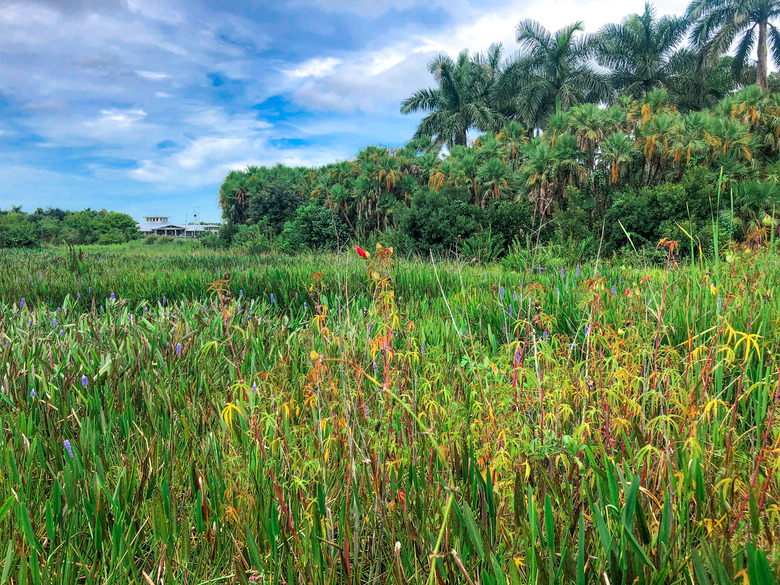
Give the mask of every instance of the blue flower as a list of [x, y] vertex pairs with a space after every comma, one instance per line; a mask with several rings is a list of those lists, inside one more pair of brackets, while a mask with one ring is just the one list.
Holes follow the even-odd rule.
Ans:
[[37, 394], [35, 390], [33, 388], [30, 393], [30, 397], [35, 398]]
[[55, 317], [53, 320], [53, 326], [56, 327], [58, 326], [58, 321]]
[[580, 275], [580, 265], [578, 264], [576, 268], [576, 274], [578, 278]]
[[542, 268], [540, 264], [538, 267], [538, 273], [541, 274], [542, 272]]
[[561, 278], [563, 279], [565, 276], [565, 270], [563, 267], [561, 270]]
[[252, 393], [254, 394], [257, 390], [257, 385], [253, 385], [251, 389]]
[[64, 335], [64, 331], [62, 330], [60, 330], [59, 335], [62, 336]]
[[275, 303], [275, 297], [273, 293], [270, 294], [270, 299], [272, 303]]
[[26, 299], [22, 298], [20, 304], [20, 308], [23, 308], [25, 305], [25, 300]]
[[510, 317], [513, 317], [513, 308], [511, 304], [510, 304], [508, 308], [508, 312]]
[[611, 294], [614, 296], [616, 293], [615, 285], [613, 285], [611, 289]]
[[67, 439], [63, 441], [63, 444], [71, 459], [73, 458], [73, 454], [71, 445], [69, 440]]
[[718, 298], [718, 312], [720, 312], [722, 308], [722, 300], [719, 296]]
[[162, 303], [165, 305], [167, 305], [167, 299], [164, 295], [162, 298]]
[[180, 343], [177, 343], [176, 348], [176, 353], [180, 355], [182, 351], [182, 348]]
[[515, 354], [515, 362], [517, 362], [519, 363], [521, 359], [521, 353], [519, 348], [517, 348]]
[[425, 347], [423, 344], [421, 347], [421, 355], [424, 356], [425, 354]]
[[504, 293], [504, 288], [503, 286], [499, 288], [499, 292], [501, 300], [505, 299], [504, 298], [505, 292]]
[[543, 336], [542, 334], [543, 339], [547, 339], [548, 337], [548, 333], [545, 329], [545, 331], [543, 331]]
[[517, 301], [517, 293], [515, 290], [513, 293], [513, 300]]
[[110, 295], [110, 299], [113, 300], [117, 299], [116, 298], [115, 293], [112, 292]]
[[242, 288], [239, 292], [239, 296], [243, 296], [243, 293], [244, 295]]
[[82, 387], [87, 387], [88, 383], [88, 377], [85, 375], [83, 375], [81, 379]]

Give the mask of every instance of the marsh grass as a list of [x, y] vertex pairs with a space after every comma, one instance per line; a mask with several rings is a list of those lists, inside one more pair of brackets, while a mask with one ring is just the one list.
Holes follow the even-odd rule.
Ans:
[[667, 267], [650, 269], [606, 263], [507, 272], [498, 267], [396, 260], [388, 248], [371, 255], [251, 256], [186, 248], [146, 246], [0, 253], [0, 563], [0, 583], [483, 583], [714, 583], [774, 584], [780, 562], [778, 323], [779, 257], [758, 246], [735, 248], [716, 264], [705, 260], [677, 266], [674, 246], [666, 242]]

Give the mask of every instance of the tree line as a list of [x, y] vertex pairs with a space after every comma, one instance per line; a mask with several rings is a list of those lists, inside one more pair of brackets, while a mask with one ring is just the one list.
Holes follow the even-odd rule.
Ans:
[[[368, 145], [352, 159], [315, 168], [253, 167], [228, 173], [219, 191], [219, 201], [226, 224], [213, 245], [237, 244], [252, 250], [337, 247], [355, 239], [364, 242], [380, 237], [407, 254], [471, 254], [477, 257], [501, 255], [513, 242], [557, 243], [580, 254], [617, 252], [626, 247], [653, 246], [661, 237], [694, 242], [695, 248], [710, 249], [716, 237], [743, 238], [776, 230], [774, 215], [780, 201], [780, 77], [767, 71], [767, 45], [776, 65], [780, 57], [780, 35], [773, 23], [780, 10], [780, 0], [695, 0], [683, 16], [657, 16], [652, 6], [594, 34], [585, 34], [579, 22], [552, 33], [533, 20], [517, 24], [518, 57], [504, 60], [500, 44], [483, 54], [435, 57], [429, 67], [437, 86], [417, 91], [401, 103], [401, 112], [426, 112], [412, 140], [399, 149]], [[751, 51], [757, 47], [758, 63], [750, 62]]]
[[25, 213], [17, 206], [7, 210], [0, 209], [0, 248], [21, 247], [37, 247], [43, 244], [70, 244], [74, 245], [95, 244], [112, 244], [123, 243], [139, 237], [138, 226], [132, 217], [124, 213], [102, 210], [87, 209], [75, 212], [51, 207], [46, 209], [38, 208], [32, 213]]

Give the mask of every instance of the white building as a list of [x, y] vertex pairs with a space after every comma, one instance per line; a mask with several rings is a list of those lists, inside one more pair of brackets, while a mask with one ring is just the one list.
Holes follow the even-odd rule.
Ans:
[[173, 237], [180, 238], [195, 238], [202, 234], [213, 233], [217, 233], [220, 225], [183, 224], [171, 223], [168, 216], [156, 215], [144, 216], [144, 221], [137, 224], [139, 231], [144, 235], [152, 235]]

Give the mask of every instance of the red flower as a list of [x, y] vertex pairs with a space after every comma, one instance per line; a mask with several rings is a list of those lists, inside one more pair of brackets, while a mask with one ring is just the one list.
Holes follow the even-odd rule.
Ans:
[[631, 293], [630, 289], [627, 288], [625, 292], [626, 295], [629, 296], [631, 295]]
[[363, 258], [368, 258], [368, 253], [359, 246], [355, 246], [355, 249], [359, 256]]

